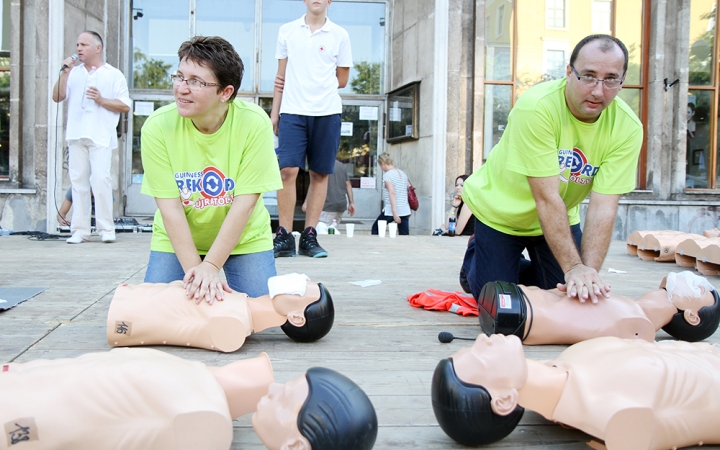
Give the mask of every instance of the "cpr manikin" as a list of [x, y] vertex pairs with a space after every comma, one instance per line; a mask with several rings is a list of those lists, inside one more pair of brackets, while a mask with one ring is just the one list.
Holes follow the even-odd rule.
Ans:
[[572, 344], [596, 337], [608, 336], [653, 341], [657, 330], [662, 329], [677, 339], [693, 342], [705, 339], [716, 331], [720, 322], [720, 303], [717, 292], [707, 280], [686, 270], [680, 273], [670, 273], [661, 283], [660, 289], [650, 292], [635, 300], [611, 293], [610, 298], [601, 298], [597, 303], [581, 302], [555, 289], [545, 290], [502, 282], [492, 282], [485, 285], [478, 299], [479, 318], [482, 329], [488, 335], [495, 333], [519, 336], [526, 345], [559, 344]]
[[466, 445], [487, 444], [501, 439], [508, 435], [519, 421], [526, 407], [548, 419], [576, 428], [602, 441], [609, 450], [669, 449], [696, 445], [720, 443], [720, 428], [717, 423], [720, 406], [720, 349], [712, 344], [669, 341], [657, 343], [608, 337], [592, 339], [571, 346], [553, 360], [541, 362], [525, 359], [521, 342], [516, 336], [494, 335], [490, 337], [481, 334], [470, 348], [462, 349], [438, 364], [432, 381], [432, 403], [436, 418], [443, 429], [450, 437]]
[[363, 450], [372, 448], [377, 432], [377, 420], [373, 406], [363, 391], [353, 382], [337, 372], [323, 368], [311, 368], [305, 374], [282, 385], [273, 382], [273, 370], [267, 354], [218, 367], [209, 367], [152, 349], [122, 348], [103, 353], [86, 354], [73, 359], [43, 360], [5, 365], [0, 373], [0, 421], [5, 434], [0, 440], [0, 449], [155, 450], [160, 449], [217, 450], [230, 448], [233, 438], [232, 420], [254, 411], [253, 426], [264, 444], [271, 449], [287, 448], [316, 450], [345, 448]]
[[281, 326], [284, 332], [295, 341], [308, 342], [317, 340], [329, 333], [334, 321], [334, 306], [330, 294], [322, 284], [310, 282], [304, 275], [290, 274], [271, 278], [268, 282], [270, 295], [254, 298], [238, 292], [226, 293], [224, 301], [216, 301], [212, 304], [202, 301], [197, 303], [187, 298], [181, 281], [169, 283], [145, 283], [138, 285], [123, 284], [117, 288], [108, 312], [107, 327], [108, 343], [112, 346], [173, 345], [202, 348], [228, 352], [234, 351], [241, 347], [248, 335], [273, 327]]

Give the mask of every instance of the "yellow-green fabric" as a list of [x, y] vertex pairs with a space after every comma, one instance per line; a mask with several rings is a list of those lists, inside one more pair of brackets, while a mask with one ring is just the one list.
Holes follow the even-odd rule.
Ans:
[[[231, 103], [224, 123], [218, 131], [210, 135], [200, 133], [189, 119], [180, 116], [174, 103], [158, 109], [146, 121], [142, 129], [142, 156], [144, 175], [141, 192], [156, 198], [181, 198], [194, 242], [200, 255], [206, 254], [213, 243], [231, 206], [234, 197], [249, 194], [258, 194], [283, 188], [275, 152], [272, 126], [267, 114], [257, 105], [236, 99]], [[266, 251], [273, 248], [269, 214], [264, 205], [261, 195], [237, 244], [230, 254], [246, 254]], [[174, 252], [163, 223], [159, 209], [154, 218], [151, 250], [163, 252]]]
[[565, 102], [566, 78], [543, 83], [534, 86], [521, 96], [509, 114], [508, 124], [499, 142], [492, 150], [485, 164], [465, 181], [462, 198], [479, 220], [490, 227], [506, 234], [520, 236], [538, 236], [543, 234], [527, 177], [560, 177], [559, 193], [567, 207], [570, 226], [580, 223], [579, 205], [592, 191], [602, 194], [621, 194], [629, 192], [635, 188], [637, 162], [643, 138], [642, 124], [627, 104], [617, 96], [594, 123], [581, 122], [572, 115]]

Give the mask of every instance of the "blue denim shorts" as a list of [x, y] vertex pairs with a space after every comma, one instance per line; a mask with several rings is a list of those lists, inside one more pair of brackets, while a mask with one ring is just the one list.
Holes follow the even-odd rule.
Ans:
[[340, 141], [341, 119], [339, 114], [324, 116], [309, 116], [290, 114], [284, 114], [280, 115], [279, 130], [279, 142], [278, 155], [280, 168], [291, 167], [298, 167], [305, 170], [306, 162], [309, 170], [321, 174], [332, 174]]
[[[277, 275], [273, 250], [263, 252], [239, 255], [230, 255], [223, 267], [228, 284], [234, 291], [245, 293], [252, 297], [257, 297], [268, 294], [268, 278]], [[152, 283], [167, 283], [183, 279], [185, 273], [175, 253], [151, 251], [147, 270], [144, 281]]]

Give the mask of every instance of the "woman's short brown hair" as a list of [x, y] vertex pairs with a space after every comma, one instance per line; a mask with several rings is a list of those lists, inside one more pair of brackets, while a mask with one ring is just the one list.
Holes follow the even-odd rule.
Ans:
[[243, 78], [244, 68], [243, 62], [234, 48], [227, 40], [216, 36], [196, 36], [191, 39], [182, 43], [178, 51], [179, 61], [188, 60], [210, 70], [218, 80], [218, 94], [227, 86], [235, 88], [228, 101], [232, 101], [236, 96]]

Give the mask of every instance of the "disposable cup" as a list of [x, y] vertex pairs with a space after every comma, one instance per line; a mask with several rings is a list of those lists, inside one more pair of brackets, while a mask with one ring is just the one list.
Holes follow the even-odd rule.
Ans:
[[297, 232], [298, 231], [293, 231], [292, 234], [294, 237], [295, 239], [296, 255], [299, 251], [299, 246], [301, 233]]
[[387, 224], [387, 220], [378, 220], [378, 233], [379, 237], [384, 238], [386, 233]]
[[395, 238], [397, 235], [397, 224], [396, 222], [392, 222], [387, 225], [388, 227], [388, 233], [390, 238]]
[[354, 224], [346, 224], [346, 231], [347, 237], [353, 237], [354, 233]]

